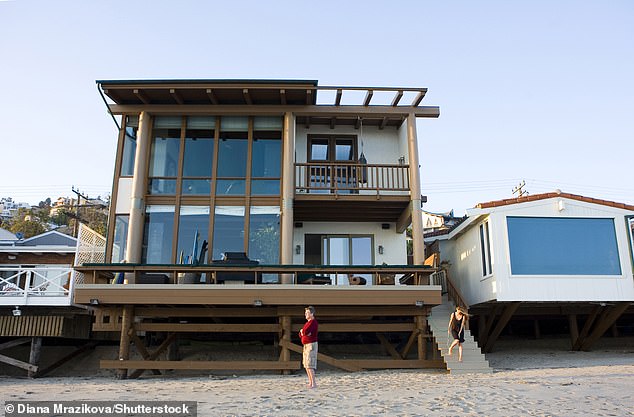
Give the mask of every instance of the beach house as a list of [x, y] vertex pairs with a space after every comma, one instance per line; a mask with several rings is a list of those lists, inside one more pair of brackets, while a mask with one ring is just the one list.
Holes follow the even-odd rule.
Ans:
[[[313, 80], [108, 80], [96, 82], [119, 131], [105, 263], [85, 263], [75, 269], [84, 275], [84, 283], [76, 285], [75, 302], [91, 307], [96, 316], [94, 331], [115, 332], [120, 339], [119, 357], [102, 361], [102, 367], [119, 369], [122, 377], [131, 369], [140, 370], [128, 375], [138, 376], [145, 369], [296, 369], [299, 365], [290, 353], [301, 349], [294, 336], [303, 322], [303, 307], [315, 305], [323, 338], [356, 333], [383, 349], [386, 358], [344, 358], [323, 354], [320, 359], [347, 370], [398, 367], [442, 367], [425, 322], [430, 308], [440, 302], [440, 287], [427, 284], [433, 269], [425, 265], [420, 187], [418, 125], [439, 116], [439, 107], [421, 105], [426, 88], [321, 86]], [[279, 349], [279, 356], [269, 361], [240, 360], [229, 363], [211, 360], [156, 360], [180, 338], [208, 336], [230, 338], [237, 334], [267, 335]], [[413, 230], [412, 265], [407, 262], [406, 228]], [[148, 342], [154, 333], [166, 336], [152, 353]], [[130, 360], [130, 343], [137, 347], [141, 360]]]
[[425, 241], [437, 248], [440, 258], [446, 265], [447, 289], [459, 303], [469, 306], [470, 312], [478, 319], [472, 323], [481, 348], [488, 353], [507, 325], [512, 321], [517, 327], [528, 326], [539, 338], [541, 325], [556, 326], [561, 333], [570, 332], [572, 349], [588, 350], [608, 329], [618, 334], [618, 322], [631, 329], [634, 297], [632, 229], [634, 206], [557, 191], [511, 199], [482, 203], [467, 211], [468, 217], [451, 229], [427, 234]]

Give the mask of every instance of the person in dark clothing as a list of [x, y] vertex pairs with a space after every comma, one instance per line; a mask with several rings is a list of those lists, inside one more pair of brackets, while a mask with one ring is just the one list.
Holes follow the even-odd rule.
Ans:
[[459, 306], [455, 310], [451, 315], [448, 327], [448, 331], [451, 335], [453, 339], [451, 344], [448, 349], [448, 356], [452, 356], [452, 350], [457, 344], [459, 352], [459, 356], [458, 360], [462, 362], [463, 351], [464, 335], [465, 326], [468, 319], [468, 315], [465, 309]]
[[305, 307], [305, 318], [307, 322], [300, 331], [299, 334], [303, 347], [303, 365], [306, 370], [308, 378], [308, 388], [316, 388], [317, 384], [316, 383], [315, 374], [317, 365], [318, 339], [318, 323], [315, 317], [315, 309], [311, 306]]

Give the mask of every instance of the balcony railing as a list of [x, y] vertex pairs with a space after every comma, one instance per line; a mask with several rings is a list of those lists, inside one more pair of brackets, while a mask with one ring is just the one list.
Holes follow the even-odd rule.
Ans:
[[[74, 268], [84, 274], [84, 284], [103, 284], [115, 282], [124, 283], [132, 274], [137, 284], [230, 284], [238, 283], [267, 285], [282, 283], [282, 276], [290, 277], [290, 281], [294, 284], [357, 285], [429, 285], [429, 275], [437, 269], [422, 265], [276, 265], [259, 265], [247, 266], [236, 264], [215, 265], [211, 264], [197, 265], [178, 264], [162, 265], [107, 263], [85, 264]], [[124, 273], [126, 278], [121, 279], [120, 273]]]
[[323, 194], [386, 194], [391, 193], [402, 194], [409, 193], [410, 189], [409, 178], [409, 165], [404, 165], [348, 163], [344, 164], [318, 163], [295, 163], [296, 192], [300, 193]]
[[50, 266], [48, 267], [0, 267], [0, 305], [22, 306], [27, 305], [53, 306], [58, 305], [70, 305], [73, 287], [72, 270], [71, 266]]

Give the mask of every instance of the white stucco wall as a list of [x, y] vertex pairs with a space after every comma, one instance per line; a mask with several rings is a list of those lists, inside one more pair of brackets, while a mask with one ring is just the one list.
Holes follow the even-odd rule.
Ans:
[[[405, 156], [407, 164], [407, 143], [402, 144], [401, 132], [407, 130], [402, 128], [398, 130], [392, 127], [387, 127], [381, 130], [377, 127], [363, 126], [362, 131], [362, 138], [358, 138], [358, 152], [360, 156], [362, 150], [361, 143], [363, 138], [363, 152], [366, 157], [368, 164], [398, 164], [398, 157]], [[324, 126], [312, 126], [308, 129], [303, 126], [298, 125], [296, 129], [296, 162], [303, 163], [307, 161], [307, 135], [314, 135], [321, 134], [328, 135], [339, 134], [360, 136], [360, 129], [356, 129], [352, 126], [339, 126], [334, 129]]]
[[[564, 198], [555, 198], [505, 206], [481, 211], [477, 210], [471, 211], [470, 216], [477, 213], [489, 215], [472, 223], [466, 232], [452, 237], [451, 242], [442, 242], [441, 247], [441, 259], [448, 259], [452, 264], [450, 271], [453, 278], [470, 305], [493, 299], [500, 301], [598, 301], [634, 301], [634, 283], [630, 250], [625, 216], [634, 214], [622, 209]], [[550, 217], [567, 218], [610, 218], [614, 220], [621, 271], [621, 275], [512, 275], [511, 270], [506, 216]], [[482, 277], [479, 225], [488, 217], [491, 237], [492, 276]], [[559, 210], [559, 200], [563, 200], [563, 210]]]

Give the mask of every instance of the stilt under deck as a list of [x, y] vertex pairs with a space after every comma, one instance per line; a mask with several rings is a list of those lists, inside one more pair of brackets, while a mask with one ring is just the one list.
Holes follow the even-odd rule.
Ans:
[[[157, 374], [166, 369], [223, 370], [276, 370], [284, 372], [300, 369], [301, 347], [297, 333], [304, 323], [304, 306], [315, 306], [322, 336], [329, 333], [351, 334], [362, 333], [374, 334], [386, 353], [384, 358], [342, 358], [320, 353], [319, 360], [330, 365], [349, 371], [380, 368], [444, 368], [444, 364], [433, 347], [433, 339], [428, 330], [427, 317], [431, 308], [441, 303], [440, 287], [427, 285], [406, 285], [348, 286], [276, 284], [256, 285], [142, 284], [112, 285], [77, 285], [74, 302], [91, 306], [96, 316], [93, 331], [119, 332], [120, 336], [119, 357], [101, 361], [101, 368], [118, 369], [119, 378], [136, 378], [148, 369]], [[180, 335], [223, 334], [229, 339], [232, 334], [252, 335], [254, 341], [259, 339], [274, 340], [279, 352], [276, 360], [250, 360], [247, 356], [243, 360], [221, 361], [194, 361], [178, 360], [177, 354], [169, 356], [167, 352]], [[165, 339], [156, 347], [148, 346], [146, 334], [165, 334]], [[407, 336], [401, 346], [395, 346], [392, 336], [395, 332]], [[132, 345], [142, 360], [130, 360]], [[320, 347], [325, 346], [322, 337]]]

